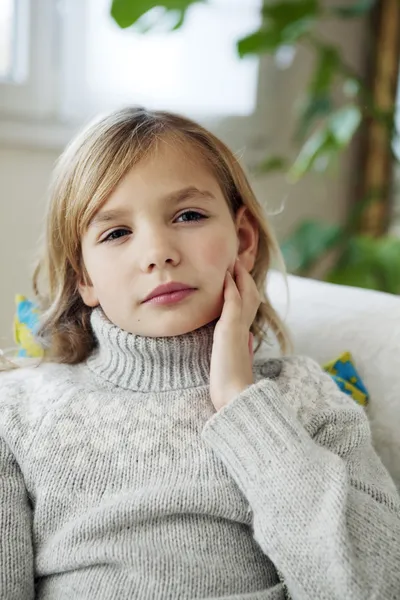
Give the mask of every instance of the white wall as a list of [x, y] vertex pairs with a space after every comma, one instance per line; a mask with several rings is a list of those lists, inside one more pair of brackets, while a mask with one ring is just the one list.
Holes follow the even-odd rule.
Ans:
[[12, 322], [14, 311], [14, 294], [19, 293], [31, 296], [30, 275], [43, 219], [46, 191], [52, 167], [57, 155], [55, 152], [0, 147], [0, 347], [4, 348], [12, 344]]
[[[19, 293], [31, 295], [30, 277], [38, 239], [41, 231], [46, 193], [51, 171], [58, 154], [58, 150], [47, 150], [2, 144], [0, 140], [0, 349], [12, 345], [12, 322], [14, 311], [14, 294]], [[294, 188], [289, 188], [281, 175], [252, 179], [259, 199], [269, 213], [284, 210], [272, 220], [279, 238], [284, 238], [301, 219], [312, 217], [322, 218], [332, 222], [342, 222], [345, 217], [350, 188], [352, 169], [352, 157], [348, 154], [341, 162], [337, 173], [322, 177], [309, 176]], [[292, 106], [307, 78], [309, 70], [309, 58], [305, 55], [300, 55], [291, 69], [279, 75], [274, 84], [275, 88], [266, 90], [274, 99], [274, 105], [265, 116], [272, 132], [271, 151], [290, 149], [290, 136], [293, 125]], [[325, 32], [342, 47], [344, 41], [347, 58], [354, 66], [360, 65], [364, 31], [362, 23], [342, 22], [327, 25]], [[261, 86], [270, 87], [268, 81]]]

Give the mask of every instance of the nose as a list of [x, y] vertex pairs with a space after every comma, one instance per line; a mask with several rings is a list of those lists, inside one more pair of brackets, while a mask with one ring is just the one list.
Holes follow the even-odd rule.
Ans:
[[140, 240], [140, 267], [143, 272], [150, 272], [156, 269], [162, 269], [168, 266], [177, 266], [180, 261], [180, 255], [176, 243], [173, 238], [173, 232], [167, 232], [163, 231], [159, 228], [148, 231]]

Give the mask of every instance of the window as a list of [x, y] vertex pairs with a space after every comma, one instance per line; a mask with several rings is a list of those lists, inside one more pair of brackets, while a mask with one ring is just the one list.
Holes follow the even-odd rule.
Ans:
[[[195, 3], [188, 11], [184, 26], [174, 33], [161, 28], [143, 35], [131, 28], [122, 31], [110, 16], [111, 0], [1, 0], [2, 55], [0, 90], [0, 117], [5, 115], [26, 121], [78, 124], [95, 114], [126, 104], [141, 104], [151, 108], [162, 108], [184, 113], [208, 124], [225, 121], [227, 132], [235, 132], [237, 144], [219, 128], [217, 132], [236, 147], [247, 144], [242, 135], [248, 133], [251, 120], [253, 135], [261, 129], [254, 119], [259, 87], [259, 60], [254, 58], [239, 59], [236, 49], [236, 41], [260, 25], [262, 0], [210, 0], [206, 3]], [[10, 75], [19, 63], [19, 76], [13, 79]]]
[[0, 80], [10, 80], [13, 76], [13, 68], [15, 63], [14, 59], [15, 37], [15, 0], [3, 0], [2, 9], [0, 13]]
[[256, 99], [258, 62], [256, 58], [240, 60], [236, 52], [236, 40], [256, 28], [260, 22], [261, 0], [211, 0], [206, 4], [194, 4], [188, 11], [184, 26], [174, 33], [160, 29], [143, 35], [132, 29], [121, 30], [109, 15], [111, 0], [86, 0], [86, 12], [69, 16], [77, 25], [70, 29], [75, 41], [77, 28], [85, 38], [74, 60], [69, 60], [69, 74], [67, 78], [71, 92], [65, 111], [73, 115], [84, 113], [89, 114], [127, 103], [141, 104], [152, 108], [161, 107], [194, 115], [250, 115], [254, 110]]
[[56, 67], [54, 63], [55, 47], [54, 7], [57, 3], [50, 0], [1, 0], [0, 17], [1, 63], [0, 74], [0, 115], [14, 116], [25, 119], [41, 117], [47, 117], [55, 112], [55, 102], [56, 90], [54, 85], [55, 79]]
[[[242, 61], [237, 57], [235, 45], [236, 40], [258, 26], [260, 21], [260, 3], [256, 0], [214, 0], [208, 4], [194, 4], [189, 10], [183, 27], [176, 32], [139, 34], [128, 30], [119, 31], [108, 15], [109, 0], [90, 0], [87, 75], [89, 93], [92, 98], [101, 97], [110, 101], [128, 100], [152, 106], [164, 105], [166, 109], [202, 114], [227, 115], [247, 115], [253, 112], [255, 105], [257, 77], [257, 61], [254, 57]], [[99, 36], [103, 43], [95, 43]]]

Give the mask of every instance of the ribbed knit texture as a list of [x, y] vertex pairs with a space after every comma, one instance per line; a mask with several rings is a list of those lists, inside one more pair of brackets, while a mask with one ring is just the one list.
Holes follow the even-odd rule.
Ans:
[[214, 326], [211, 324], [191, 333], [182, 336], [158, 338], [149, 338], [130, 335], [110, 323], [99, 309], [92, 312], [92, 325], [100, 342], [97, 349], [88, 361], [89, 368], [105, 379], [120, 387], [134, 391], [157, 392], [180, 390], [191, 387], [199, 387], [208, 383]]
[[399, 500], [395, 487], [372, 448], [368, 423], [362, 409], [341, 393], [312, 360], [301, 358], [274, 360], [255, 366], [255, 382], [216, 415], [209, 396], [208, 380], [214, 328], [212, 324], [184, 336], [153, 339], [129, 335], [108, 322], [100, 310], [94, 310], [91, 323], [99, 345], [87, 362], [77, 366], [49, 364], [0, 375], [0, 598], [4, 600], [187, 599], [284, 600], [284, 587], [277, 574], [278, 569], [293, 600], [400, 599], [400, 537]]

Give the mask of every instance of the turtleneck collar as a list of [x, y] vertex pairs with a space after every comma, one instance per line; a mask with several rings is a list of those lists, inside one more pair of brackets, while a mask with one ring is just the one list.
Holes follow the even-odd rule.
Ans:
[[183, 335], [168, 337], [143, 337], [126, 332], [110, 322], [101, 309], [93, 309], [91, 317], [91, 326], [97, 342], [97, 347], [87, 361], [88, 367], [104, 379], [122, 388], [146, 392], [176, 390], [209, 384], [210, 363], [215, 323], [211, 323], [192, 332]]

